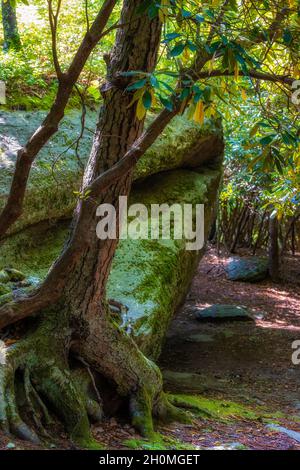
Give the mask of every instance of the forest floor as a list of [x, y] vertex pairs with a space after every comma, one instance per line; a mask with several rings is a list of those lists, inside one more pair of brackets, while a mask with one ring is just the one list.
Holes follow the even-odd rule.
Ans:
[[[287, 258], [284, 264], [283, 281], [277, 284], [268, 280], [254, 284], [226, 280], [224, 267], [229, 259], [224, 255], [216, 256], [216, 250], [210, 247], [199, 266], [186, 301], [172, 321], [160, 359], [160, 366], [167, 376], [183, 377], [183, 382], [178, 384], [176, 392], [186, 393], [191, 401], [191, 390], [184, 390], [187, 382], [190, 389], [200, 384], [199, 391], [194, 396], [202, 412], [198, 413], [190, 425], [173, 423], [167, 426], [159, 427], [157, 440], [151, 443], [142, 440], [127, 423], [111, 418], [93, 428], [94, 437], [105, 444], [108, 449], [142, 448], [147, 449], [185, 448], [202, 449], [281, 449], [300, 450], [300, 366], [292, 363], [292, 342], [300, 339], [300, 256]], [[253, 321], [198, 321], [193, 312], [193, 307], [205, 307], [217, 303], [248, 307], [264, 314], [264, 318]], [[0, 448], [28, 449], [38, 448], [15, 439], [10, 439], [0, 435]], [[70, 448], [70, 443], [62, 436], [52, 444], [52, 448]], [[270, 423], [281, 426], [280, 430], [274, 429]], [[290, 436], [293, 431], [299, 434]]]

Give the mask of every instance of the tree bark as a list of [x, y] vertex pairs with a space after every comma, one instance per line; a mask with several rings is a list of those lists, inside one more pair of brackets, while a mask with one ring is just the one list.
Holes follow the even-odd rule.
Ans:
[[[55, 265], [41, 289], [48, 301], [52, 294], [52, 305], [39, 315], [36, 331], [12, 351], [8, 351], [7, 360], [10, 367], [0, 366], [0, 392], [4, 397], [4, 408], [0, 409], [0, 425], [22, 437], [35, 441], [37, 437], [20, 418], [15, 401], [14, 385], [8, 389], [7, 384], [15, 383], [13, 377], [19, 369], [27, 379], [28, 397], [30, 390], [47, 398], [64, 422], [72, 439], [81, 446], [92, 446], [87, 417], [90, 413], [85, 398], [71, 376], [68, 359], [70, 352], [79, 357], [94, 370], [102, 374], [117, 387], [118, 393], [129, 400], [129, 411], [134, 426], [144, 435], [150, 436], [153, 432], [152, 417], [185, 419], [184, 414], [168, 402], [162, 390], [162, 378], [158, 367], [144, 356], [132, 340], [112, 319], [106, 298], [106, 284], [118, 240], [99, 240], [96, 235], [96, 208], [101, 203], [109, 203], [117, 208], [119, 195], [128, 196], [130, 190], [133, 168], [132, 164], [130, 169], [97, 198], [89, 196], [88, 200], [81, 199], [75, 211], [70, 238], [66, 247], [57, 263], [60, 267], [65, 266], [63, 283], [61, 278], [55, 278]], [[118, 31], [115, 44], [109, 59], [106, 82], [102, 89], [103, 101], [93, 145], [83, 181], [83, 192], [94, 184], [102, 174], [112, 168], [128, 151], [141, 135], [144, 123], [136, 118], [135, 107], [128, 107], [132, 98], [114, 78], [122, 72], [133, 70], [154, 71], [160, 42], [161, 24], [158, 18], [152, 20], [146, 15], [137, 17], [137, 7], [141, 4], [141, 0], [124, 0], [121, 21], [126, 26]], [[31, 301], [40, 304], [33, 294]], [[95, 402], [93, 408], [101, 416]], [[49, 290], [49, 282], [53, 289]]]
[[16, 9], [10, 2], [10, 0], [1, 0], [2, 16], [2, 22], [3, 26], [4, 38], [3, 50], [7, 51], [10, 49], [20, 50], [21, 46], [21, 42], [18, 30], [16, 11]]
[[279, 257], [278, 228], [278, 222], [277, 213], [273, 212], [270, 216], [269, 221], [269, 273], [272, 280], [276, 282], [279, 278], [279, 268], [280, 262]]

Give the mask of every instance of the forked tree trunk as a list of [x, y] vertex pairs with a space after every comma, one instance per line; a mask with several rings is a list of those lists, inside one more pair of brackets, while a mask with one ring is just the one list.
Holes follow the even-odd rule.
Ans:
[[2, 20], [4, 36], [4, 42], [3, 47], [4, 51], [7, 51], [12, 48], [12, 49], [19, 50], [21, 46], [20, 36], [19, 35], [17, 21], [16, 12], [16, 8], [10, 2], [10, 0], [1, 0], [2, 14]]
[[[25, 341], [21, 341], [7, 356], [7, 361], [12, 363], [10, 368], [0, 368], [0, 394], [7, 398], [0, 407], [0, 425], [23, 437], [36, 441], [36, 437], [20, 418], [15, 403], [14, 383], [12, 375], [18, 370], [23, 373], [27, 401], [32, 404], [34, 422], [38, 421], [34, 411], [36, 407], [44, 409], [44, 403], [35, 399], [37, 391], [53, 407], [62, 418], [73, 440], [83, 445], [90, 445], [87, 413], [94, 418], [100, 417], [99, 404], [88, 402], [70, 374], [69, 361], [70, 351], [95, 370], [99, 372], [116, 385], [120, 395], [128, 398], [133, 425], [146, 436], [153, 432], [152, 417], [182, 417], [182, 413], [169, 404], [163, 394], [161, 374], [157, 366], [146, 358], [127, 334], [116, 325], [111, 317], [105, 295], [106, 283], [117, 244], [116, 240], [99, 240], [96, 235], [96, 208], [101, 203], [109, 203], [117, 207], [119, 195], [127, 196], [130, 192], [132, 171], [123, 176], [98, 200], [80, 201], [75, 212], [72, 232], [67, 246], [61, 257], [65, 266], [65, 279], [57, 301], [39, 317], [39, 325], [33, 334]], [[128, 107], [132, 98], [116, 78], [122, 72], [133, 70], [154, 71], [160, 40], [161, 24], [158, 18], [151, 20], [145, 15], [137, 16], [137, 9], [142, 0], [124, 0], [121, 21], [126, 26], [118, 30], [115, 46], [108, 60], [107, 80], [102, 89], [103, 101], [92, 150], [84, 178], [83, 189], [99, 175], [118, 161], [143, 131], [143, 122], [137, 120], [134, 106]], [[43, 288], [46, 296], [56, 298], [61, 284], [57, 278], [56, 291], [47, 292], [47, 278]], [[70, 251], [77, 254], [69, 259], [67, 255]], [[80, 237], [77, 233], [84, 233], [84, 239]]]

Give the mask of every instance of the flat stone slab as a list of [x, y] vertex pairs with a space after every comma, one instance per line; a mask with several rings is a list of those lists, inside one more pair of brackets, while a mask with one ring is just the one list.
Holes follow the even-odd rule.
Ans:
[[263, 280], [267, 277], [268, 273], [268, 261], [266, 258], [256, 257], [246, 257], [245, 258], [235, 257], [230, 259], [226, 267], [226, 272], [228, 280], [236, 281], [253, 282], [258, 282]]
[[188, 337], [187, 340], [187, 341], [194, 342], [205, 343], [214, 341], [214, 339], [212, 335], [197, 333], [198, 334], [193, 334]]
[[252, 321], [256, 318], [254, 313], [245, 307], [239, 306], [220, 304], [216, 304], [209, 307], [202, 309], [195, 307], [194, 306], [193, 313], [197, 320], [229, 320], [234, 319], [248, 320]]
[[179, 372], [165, 369], [162, 372], [165, 390], [174, 393], [184, 393], [201, 394], [201, 393], [213, 390], [216, 391], [222, 391], [223, 389], [222, 385], [215, 379], [209, 378], [205, 376], [198, 374], [186, 372]]

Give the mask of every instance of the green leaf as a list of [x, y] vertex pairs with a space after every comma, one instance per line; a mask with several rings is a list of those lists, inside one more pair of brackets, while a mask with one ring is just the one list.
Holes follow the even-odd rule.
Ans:
[[165, 39], [161, 42], [166, 43], [168, 43], [175, 39], [177, 39], [182, 36], [182, 34], [174, 32], [172, 33], [166, 34]]
[[152, 87], [155, 88], [159, 88], [159, 82], [157, 78], [153, 75], [151, 75], [150, 78], [150, 82]]
[[133, 91], [142, 88], [146, 85], [147, 81], [147, 79], [144, 79], [137, 81], [131, 85], [127, 87], [126, 91]]
[[142, 101], [143, 99], [143, 104], [145, 108], [147, 110], [151, 108], [152, 102], [152, 98], [151, 93], [147, 90], [146, 90], [143, 96]]
[[283, 33], [283, 40], [286, 45], [290, 45], [293, 39], [293, 37], [291, 31], [287, 28], [286, 28]]
[[164, 107], [171, 112], [172, 110], [173, 112], [173, 104], [170, 100], [165, 98], [160, 95], [159, 94], [159, 98]]
[[184, 9], [181, 10], [183, 18], [190, 18], [192, 15], [193, 14], [189, 11]]
[[271, 143], [277, 136], [276, 134], [270, 134], [260, 139], [260, 144], [264, 146], [265, 146]]
[[170, 57], [176, 57], [180, 55], [181, 55], [184, 50], [185, 46], [186, 45], [182, 43], [178, 43], [170, 52]]

